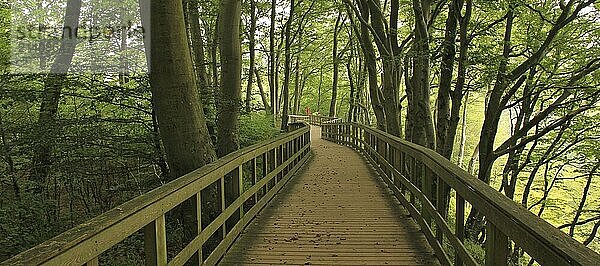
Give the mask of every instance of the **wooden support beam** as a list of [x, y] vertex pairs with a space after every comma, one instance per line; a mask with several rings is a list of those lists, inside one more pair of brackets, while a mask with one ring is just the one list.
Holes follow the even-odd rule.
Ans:
[[167, 264], [167, 258], [166, 235], [165, 218], [164, 214], [149, 224], [145, 226], [144, 233], [145, 255], [146, 265], [151, 266], [159, 265], [161, 266]]
[[502, 232], [492, 223], [488, 221], [486, 228], [486, 266], [501, 265], [507, 265], [508, 261], [508, 237]]

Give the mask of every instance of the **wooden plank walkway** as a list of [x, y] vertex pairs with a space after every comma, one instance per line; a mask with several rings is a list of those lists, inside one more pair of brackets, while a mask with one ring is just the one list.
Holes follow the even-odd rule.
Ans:
[[374, 171], [359, 154], [349, 148], [320, 139], [320, 128], [312, 128], [312, 149], [315, 155], [312, 161], [292, 179], [243, 232], [219, 263], [223, 265], [264, 264], [319, 265], [435, 265], [439, 264], [431, 248], [417, 225], [394, 198]]

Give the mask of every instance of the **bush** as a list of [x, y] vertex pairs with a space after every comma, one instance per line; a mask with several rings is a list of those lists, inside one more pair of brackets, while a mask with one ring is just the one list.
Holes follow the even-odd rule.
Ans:
[[280, 132], [273, 124], [273, 115], [257, 114], [249, 114], [240, 116], [240, 147], [242, 148], [247, 147], [254, 144], [271, 139], [277, 136]]

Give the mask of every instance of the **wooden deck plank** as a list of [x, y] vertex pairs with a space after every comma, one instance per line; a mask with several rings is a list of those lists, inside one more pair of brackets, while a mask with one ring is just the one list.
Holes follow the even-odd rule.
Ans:
[[392, 198], [391, 193], [359, 154], [349, 148], [321, 140], [318, 131], [312, 130], [312, 147], [315, 157], [267, 206], [244, 231], [219, 263], [225, 265], [263, 264], [310, 265], [435, 265], [439, 263], [418, 226], [396, 200]]

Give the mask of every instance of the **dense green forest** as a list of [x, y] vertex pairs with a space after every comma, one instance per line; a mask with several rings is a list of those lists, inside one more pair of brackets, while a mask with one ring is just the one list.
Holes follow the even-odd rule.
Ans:
[[[593, 0], [512, 0], [490, 1], [452, 0], [115, 0], [0, 0], [0, 262], [95, 216], [242, 147], [273, 138], [287, 129], [288, 115], [312, 113], [366, 124], [432, 149], [592, 249], [600, 253], [600, 145], [600, 31], [600, 3]], [[484, 240], [484, 217], [474, 209], [469, 212], [466, 232], [475, 254]]]

